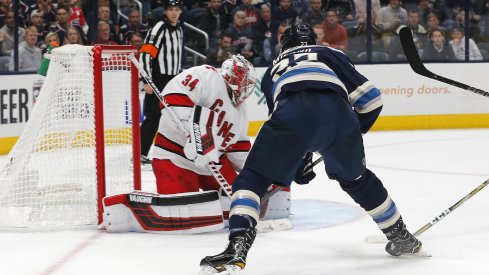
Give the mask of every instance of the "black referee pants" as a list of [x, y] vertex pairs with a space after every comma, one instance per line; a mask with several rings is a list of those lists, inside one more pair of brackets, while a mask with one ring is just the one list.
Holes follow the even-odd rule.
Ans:
[[[141, 136], [141, 155], [147, 156], [153, 143], [156, 134], [158, 129], [159, 121], [161, 116], [160, 101], [156, 95], [153, 93], [151, 94], [145, 94], [144, 102], [143, 106], [144, 110], [144, 115], [145, 117], [142, 123], [140, 128]], [[161, 92], [166, 85], [175, 75], [163, 75], [159, 74], [152, 76], [152, 80]]]

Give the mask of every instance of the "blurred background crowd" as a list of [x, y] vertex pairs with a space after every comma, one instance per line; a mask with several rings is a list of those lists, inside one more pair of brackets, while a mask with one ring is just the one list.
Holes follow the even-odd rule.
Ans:
[[[185, 60], [186, 67], [205, 63], [218, 66], [233, 53], [240, 53], [256, 66], [268, 66], [279, 53], [278, 46], [282, 33], [290, 24], [302, 22], [312, 25], [318, 37], [317, 43], [344, 51], [355, 63], [392, 63], [405, 61], [398, 35], [399, 28], [406, 25], [412, 30], [419, 53], [425, 61], [441, 62], [489, 60], [489, 0], [266, 0], [183, 0], [184, 7], [180, 22], [184, 30]], [[159, 20], [163, 20], [163, 0], [0, 0], [0, 72], [17, 71], [35, 71], [43, 54], [50, 45], [80, 44], [133, 45], [140, 48], [149, 29]]]

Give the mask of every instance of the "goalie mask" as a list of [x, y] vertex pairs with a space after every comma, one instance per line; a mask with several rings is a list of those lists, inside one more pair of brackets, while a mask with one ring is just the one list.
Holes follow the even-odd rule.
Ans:
[[254, 89], [257, 80], [256, 73], [255, 69], [252, 64], [248, 61], [242, 56], [238, 54], [239, 55], [233, 55], [231, 58], [224, 61], [221, 67], [221, 73], [226, 83], [228, 84], [232, 91], [231, 99], [234, 105], [237, 106], [246, 100], [250, 96]]

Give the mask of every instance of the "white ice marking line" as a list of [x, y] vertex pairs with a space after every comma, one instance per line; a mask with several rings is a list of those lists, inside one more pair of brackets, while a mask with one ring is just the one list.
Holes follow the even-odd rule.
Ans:
[[396, 170], [402, 171], [413, 172], [425, 173], [434, 174], [449, 174], [453, 175], [470, 176], [474, 176], [489, 177], [489, 174], [472, 173], [458, 172], [444, 171], [438, 170], [434, 170], [414, 169], [407, 168], [392, 166], [388, 166], [372, 164], [371, 163], [367, 166], [385, 169]]
[[53, 264], [50, 266], [44, 271], [39, 274], [43, 275], [47, 275], [52, 274], [55, 272], [68, 262], [75, 257], [82, 251], [89, 246], [98, 238], [102, 235], [101, 233], [97, 231], [97, 232], [92, 235], [89, 237], [83, 242], [76, 246], [70, 251], [63, 256]]
[[[375, 145], [365, 146], [366, 149], [370, 149], [381, 148], [391, 146], [405, 145], [409, 144], [428, 143], [436, 142], [449, 141], [454, 141], [470, 139], [485, 139], [489, 138], [488, 136], [465, 136], [467, 137], [460, 136], [462, 137], [446, 138], [440, 138], [421, 140], [410, 140], [397, 142], [387, 143]], [[442, 128], [438, 130], [442, 131]]]

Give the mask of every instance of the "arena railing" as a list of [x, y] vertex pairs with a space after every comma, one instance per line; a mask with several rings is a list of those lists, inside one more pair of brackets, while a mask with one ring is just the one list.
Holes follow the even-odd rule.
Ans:
[[[474, 7], [471, 1], [464, 1], [464, 7], [465, 18], [463, 24], [463, 30], [465, 34], [465, 60], [459, 62], [489, 62], [489, 12], [482, 15], [478, 26], [480, 33], [476, 34], [472, 34], [474, 23], [469, 19]], [[389, 56], [389, 52], [385, 50], [378, 50], [375, 46], [376, 41], [371, 38], [374, 31], [373, 24], [367, 24], [364, 42], [360, 46], [361, 51], [354, 51], [348, 50], [344, 52], [357, 64], [376, 64], [407, 63], [403, 60], [394, 60]], [[23, 73], [19, 71], [18, 60], [18, 47], [20, 39], [16, 30], [14, 33], [14, 41], [13, 58], [14, 62], [12, 71], [9, 71], [7, 67], [2, 68], [0, 63], [0, 74]], [[483, 61], [476, 61], [470, 60], [469, 56], [470, 46], [469, 48], [470, 39], [476, 40], [479, 49], [483, 57]], [[195, 65], [200, 64], [204, 61], [206, 53], [199, 52], [195, 49], [185, 47], [186, 52], [193, 56], [193, 60], [191, 65]], [[209, 47], [209, 38], [206, 33], [192, 25], [185, 22], [184, 26], [204, 37], [206, 51]], [[17, 31], [20, 26], [19, 5], [19, 0], [14, 0], [14, 9], [15, 23], [14, 27]], [[371, 0], [366, 0], [366, 10], [372, 10], [372, 5]], [[372, 14], [367, 12], [367, 22], [372, 22], [373, 18]], [[347, 22], [343, 23], [348, 27], [354, 26], [355, 22]], [[350, 41], [353, 37], [349, 36]]]

